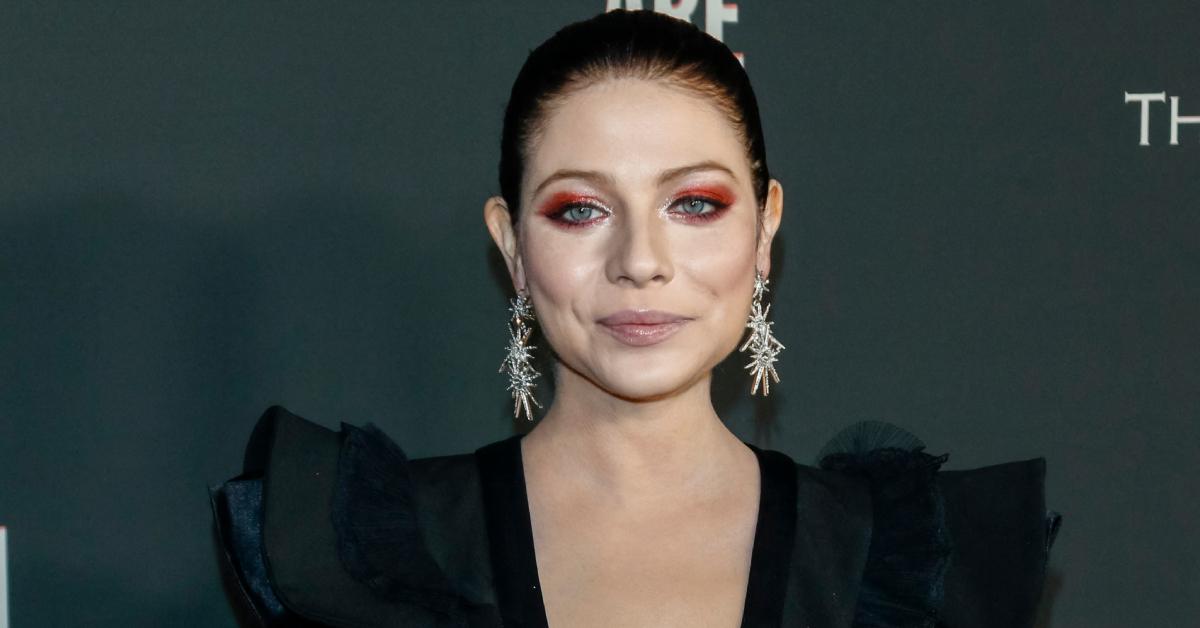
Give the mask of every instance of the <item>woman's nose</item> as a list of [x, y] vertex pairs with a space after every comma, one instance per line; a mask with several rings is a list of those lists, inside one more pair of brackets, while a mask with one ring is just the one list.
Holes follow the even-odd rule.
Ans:
[[609, 279], [615, 283], [629, 283], [637, 287], [643, 287], [655, 282], [667, 284], [673, 276], [674, 272], [666, 227], [658, 216], [652, 212], [647, 216], [639, 216], [635, 219], [623, 221], [619, 229], [614, 230], [614, 240], [608, 263], [607, 272]]

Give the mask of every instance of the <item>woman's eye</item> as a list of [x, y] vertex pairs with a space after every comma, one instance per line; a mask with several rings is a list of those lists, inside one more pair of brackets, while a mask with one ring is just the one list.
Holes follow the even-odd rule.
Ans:
[[575, 205], [564, 208], [559, 214], [559, 217], [566, 222], [585, 222], [599, 217], [599, 211], [594, 207], [583, 205]]
[[688, 215], [702, 215], [712, 213], [718, 209], [715, 203], [703, 198], [695, 197], [689, 197], [680, 200], [679, 205], [681, 212]]

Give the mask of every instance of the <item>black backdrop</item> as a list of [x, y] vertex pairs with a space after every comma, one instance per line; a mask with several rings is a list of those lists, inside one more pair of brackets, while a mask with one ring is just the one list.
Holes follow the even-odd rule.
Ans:
[[[499, 126], [508, 88], [527, 51], [563, 24], [604, 10], [603, 0], [557, 2], [165, 3], [5, 2], [0, 10], [0, 522], [10, 527], [11, 614], [15, 626], [232, 626], [214, 563], [206, 486], [236, 474], [245, 438], [262, 409], [274, 402], [327, 426], [375, 421], [415, 456], [471, 450], [513, 432], [498, 364], [503, 349], [506, 289], [480, 218], [483, 199], [496, 192]], [[1169, 145], [1171, 96], [1183, 116], [1200, 115], [1196, 2], [903, 2], [741, 0], [738, 21], [724, 23], [724, 40], [743, 57], [760, 96], [772, 173], [785, 184], [785, 213], [773, 284], [783, 383], [767, 405], [747, 401], [740, 359], [722, 365], [717, 396], [736, 433], [807, 462], [842, 425], [868, 418], [907, 426], [958, 469], [1046, 455], [1048, 503], [1066, 517], [1053, 557], [1042, 626], [1183, 626], [1200, 616], [1196, 537], [1200, 428], [1200, 208], [1200, 124], [1180, 123], [1178, 145]], [[1139, 144], [1140, 103], [1125, 103], [1125, 92], [1163, 94], [1148, 105], [1149, 145]]]

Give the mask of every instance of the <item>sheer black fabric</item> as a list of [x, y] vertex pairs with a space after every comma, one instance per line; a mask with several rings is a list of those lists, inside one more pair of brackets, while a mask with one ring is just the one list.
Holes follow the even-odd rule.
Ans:
[[[232, 599], [260, 626], [372, 626], [547, 627], [533, 549], [518, 435], [486, 446], [470, 454], [410, 460], [384, 433], [368, 423], [361, 428], [344, 423], [336, 433], [274, 406], [263, 415], [248, 446], [244, 474], [209, 490], [224, 566], [235, 575]], [[742, 627], [882, 628], [887, 627], [1009, 628], [1032, 625], [1043, 581], [1046, 559], [1062, 518], [1044, 510], [1042, 458], [964, 471], [940, 471], [946, 457], [927, 454], [918, 438], [887, 424], [866, 422], [843, 431], [823, 450], [819, 467], [798, 464], [784, 454], [749, 445], [759, 460], [762, 490]]]

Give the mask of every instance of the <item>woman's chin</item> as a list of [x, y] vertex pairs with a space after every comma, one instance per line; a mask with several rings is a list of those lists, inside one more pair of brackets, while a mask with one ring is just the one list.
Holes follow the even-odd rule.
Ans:
[[697, 361], [694, 367], [684, 366], [693, 361], [672, 361], [644, 360], [623, 366], [615, 365], [604, 369], [596, 375], [594, 382], [611, 395], [624, 399], [634, 401], [652, 401], [670, 397], [686, 391], [703, 379], [711, 369], [707, 369]]

